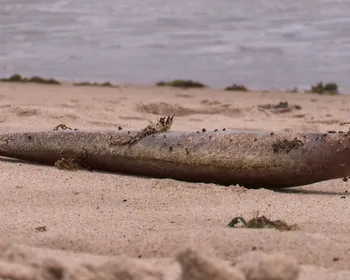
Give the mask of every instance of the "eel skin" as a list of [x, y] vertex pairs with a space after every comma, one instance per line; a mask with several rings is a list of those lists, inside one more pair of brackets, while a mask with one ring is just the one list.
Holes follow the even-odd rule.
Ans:
[[170, 178], [190, 182], [197, 182], [214, 183], [222, 185], [233, 185], [237, 184], [249, 188], [283, 188], [304, 185], [322, 181], [350, 176], [350, 133], [276, 133], [264, 131], [245, 131], [189, 132], [169, 132], [159, 133], [145, 137], [130, 145], [124, 142], [135, 136], [138, 132], [110, 131], [63, 131], [31, 132], [0, 134], [0, 156], [35, 162], [41, 164], [54, 165], [56, 161], [62, 159], [62, 155], [75, 156], [80, 155], [86, 165], [95, 170], [158, 178]]

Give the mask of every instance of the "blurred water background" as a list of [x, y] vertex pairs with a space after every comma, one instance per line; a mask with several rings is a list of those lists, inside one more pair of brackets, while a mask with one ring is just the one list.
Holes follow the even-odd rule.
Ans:
[[270, 0], [266, 1], [248, 0], [98, 0], [0, 0], [0, 76], [4, 77], [14, 73], [19, 73], [25, 76], [37, 75], [72, 81], [86, 81], [145, 84], [178, 78], [199, 80], [210, 86], [219, 88], [234, 83], [245, 84], [248, 88], [269, 89], [309, 88], [312, 83], [320, 81], [338, 83], [341, 89], [350, 89], [350, 2], [346, 0]]

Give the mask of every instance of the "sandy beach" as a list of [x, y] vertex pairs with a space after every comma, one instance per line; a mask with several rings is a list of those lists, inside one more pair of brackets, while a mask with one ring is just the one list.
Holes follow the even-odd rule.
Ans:
[[[58, 168], [0, 158], [1, 189], [0, 194], [0, 279], [169, 279], [288, 279], [350, 279], [350, 229], [349, 184], [340, 179], [277, 191], [265, 189], [250, 190], [240, 186], [225, 187], [213, 184], [189, 183], [168, 179], [145, 178], [100, 172], [58, 170]], [[172, 131], [189, 131], [223, 129], [323, 132], [330, 130], [348, 130], [339, 126], [340, 122], [349, 121], [350, 95], [324, 96], [314, 94], [283, 92], [233, 92], [209, 89], [181, 89], [166, 87], [123, 85], [115, 88], [85, 86], [0, 83], [0, 133], [51, 130], [60, 123], [79, 129], [91, 129], [116, 130], [120, 126], [128, 130], [138, 130], [161, 117], [175, 113], [176, 117], [172, 127]], [[283, 232], [273, 229], [228, 228], [227, 224], [236, 216], [252, 218], [257, 211], [272, 220], [281, 220], [298, 226], [298, 230]], [[287, 101], [291, 110], [279, 110], [259, 105], [276, 104]]]

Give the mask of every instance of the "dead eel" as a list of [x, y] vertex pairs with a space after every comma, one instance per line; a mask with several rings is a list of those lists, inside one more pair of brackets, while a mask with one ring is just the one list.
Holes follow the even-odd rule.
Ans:
[[131, 144], [129, 140], [138, 132], [112, 131], [65, 131], [31, 132], [0, 134], [0, 156], [35, 162], [41, 164], [53, 165], [63, 158], [76, 160], [81, 164], [95, 170], [158, 178], [170, 178], [183, 181], [213, 183], [223, 185], [233, 185], [237, 184], [249, 188], [283, 188], [304, 185], [322, 181], [350, 176], [350, 133], [276, 133], [264, 131], [233, 131], [165, 132], [147, 136]]

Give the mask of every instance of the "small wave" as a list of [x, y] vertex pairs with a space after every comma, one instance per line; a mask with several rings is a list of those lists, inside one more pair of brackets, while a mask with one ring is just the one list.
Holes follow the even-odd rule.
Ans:
[[284, 50], [278, 47], [271, 47], [265, 46], [257, 47], [240, 45], [238, 49], [239, 49], [240, 52], [247, 53], [254, 53], [273, 54], [282, 55], [284, 54]]
[[159, 25], [164, 27], [173, 28], [178, 28], [176, 27], [185, 28], [191, 26], [192, 26], [197, 23], [192, 19], [188, 18], [162, 17], [160, 17], [156, 19], [154, 23], [159, 26]]
[[160, 43], [152, 42], [148, 42], [146, 43], [142, 43], [137, 46], [137, 48], [151, 48], [160, 49], [164, 49], [168, 48], [168, 45]]
[[47, 4], [41, 3], [43, 4], [39, 4], [33, 5], [33, 9], [37, 11], [43, 12], [56, 13], [64, 13], [69, 12], [69, 1], [61, 0], [63, 1], [54, 1], [54, 3]]

